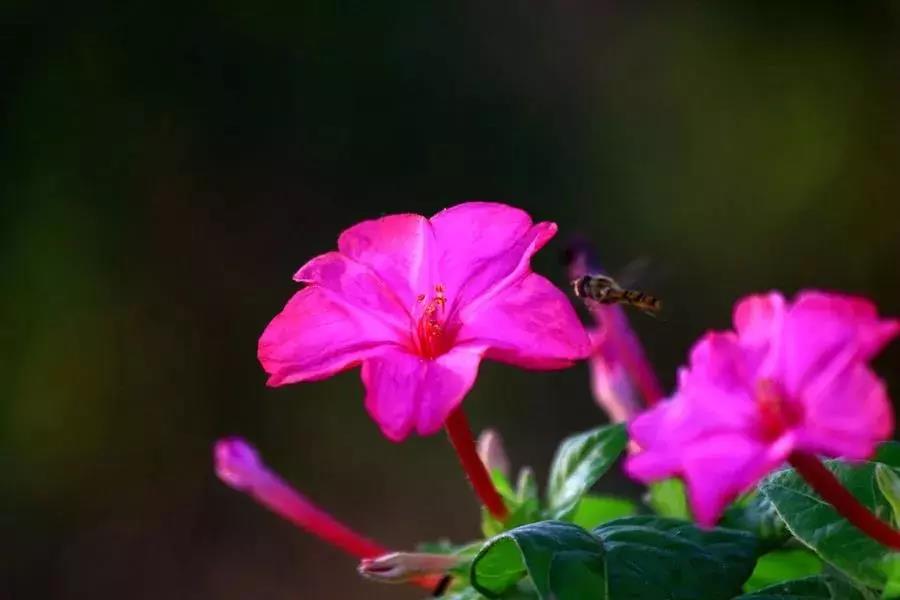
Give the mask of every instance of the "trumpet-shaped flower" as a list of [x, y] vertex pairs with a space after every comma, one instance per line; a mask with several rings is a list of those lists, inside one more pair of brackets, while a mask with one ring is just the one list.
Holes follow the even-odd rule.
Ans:
[[337, 250], [313, 258], [296, 273], [295, 280], [306, 284], [270, 323], [259, 340], [258, 355], [272, 386], [321, 379], [360, 364], [366, 394], [365, 407], [387, 437], [398, 442], [415, 430], [421, 435], [436, 433], [472, 386], [482, 357], [532, 369], [559, 369], [589, 354], [589, 340], [564, 294], [545, 278], [530, 271], [530, 259], [556, 232], [555, 223], [533, 223], [525, 211], [501, 204], [477, 202], [458, 205], [428, 218], [413, 214], [397, 214], [359, 223], [340, 234]]
[[871, 456], [877, 443], [890, 437], [894, 419], [884, 385], [868, 366], [868, 361], [900, 331], [900, 321], [879, 319], [874, 306], [865, 299], [809, 290], [800, 294], [791, 305], [778, 293], [746, 297], [735, 306], [733, 332], [710, 332], [693, 347], [689, 366], [679, 372], [678, 389], [672, 398], [639, 416], [629, 426], [631, 437], [643, 450], [630, 457], [625, 467], [631, 476], [646, 482], [680, 474], [685, 478], [695, 516], [701, 524], [712, 525], [728, 503], [796, 452], [861, 460]]

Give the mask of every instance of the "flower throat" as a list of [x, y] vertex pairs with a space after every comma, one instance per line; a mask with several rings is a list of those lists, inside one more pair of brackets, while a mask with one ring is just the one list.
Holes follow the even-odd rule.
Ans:
[[426, 358], [434, 358], [446, 352], [450, 345], [443, 321], [446, 304], [443, 285], [437, 284], [434, 288], [434, 296], [425, 304], [426, 294], [420, 294], [417, 298], [417, 303], [425, 305], [418, 319], [415, 336], [419, 353]]

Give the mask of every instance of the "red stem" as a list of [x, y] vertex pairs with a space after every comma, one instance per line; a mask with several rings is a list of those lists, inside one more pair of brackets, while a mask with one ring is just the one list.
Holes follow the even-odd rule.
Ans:
[[497, 519], [503, 521], [508, 517], [508, 510], [499, 494], [495, 488], [489, 475], [477, 452], [475, 443], [468, 420], [460, 406], [450, 414], [445, 423], [445, 427], [451, 442], [458, 456], [464, 470], [474, 490], [487, 510]]
[[789, 462], [806, 481], [814, 489], [842, 515], [851, 523], [867, 535], [885, 546], [900, 551], [900, 533], [874, 515], [852, 495], [815, 455], [798, 452], [793, 452], [789, 458]]

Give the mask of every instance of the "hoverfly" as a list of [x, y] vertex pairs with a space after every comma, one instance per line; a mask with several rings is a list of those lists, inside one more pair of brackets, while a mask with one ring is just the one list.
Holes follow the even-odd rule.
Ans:
[[575, 279], [572, 284], [575, 295], [580, 298], [593, 300], [601, 304], [621, 304], [631, 306], [652, 316], [657, 316], [663, 307], [660, 300], [654, 296], [640, 291], [622, 288], [613, 278], [606, 275], [596, 274], [588, 274]]

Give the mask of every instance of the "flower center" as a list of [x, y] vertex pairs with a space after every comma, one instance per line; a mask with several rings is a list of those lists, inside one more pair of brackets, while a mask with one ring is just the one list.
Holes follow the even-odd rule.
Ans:
[[760, 425], [762, 436], [765, 440], [773, 440], [778, 438], [788, 429], [797, 425], [802, 419], [802, 409], [794, 403], [787, 401], [777, 383], [769, 379], [761, 379], [756, 386], [756, 400], [760, 418]]
[[445, 325], [445, 319], [446, 299], [442, 285], [438, 284], [434, 289], [434, 296], [428, 299], [425, 294], [420, 294], [417, 298], [417, 303], [422, 306], [421, 313], [418, 318], [415, 335], [418, 352], [426, 358], [434, 358], [446, 352], [450, 345]]

